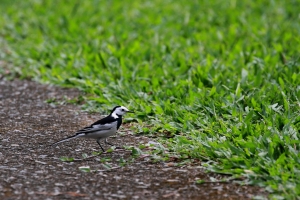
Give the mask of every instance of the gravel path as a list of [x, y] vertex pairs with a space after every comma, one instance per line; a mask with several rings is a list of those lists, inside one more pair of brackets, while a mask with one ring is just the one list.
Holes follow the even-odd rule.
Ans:
[[[223, 199], [250, 199], [257, 195], [267, 195], [263, 190], [257, 187], [241, 186], [234, 183], [207, 183], [199, 185], [195, 184], [195, 180], [200, 179], [209, 180], [209, 176], [221, 179], [221, 175], [204, 173], [200, 166], [195, 165], [191, 166], [177, 167], [169, 163], [152, 163], [146, 159], [140, 159], [132, 160], [131, 151], [122, 149], [100, 155], [87, 160], [76, 162], [64, 162], [59, 159], [64, 157], [82, 158], [82, 154], [90, 155], [95, 151], [99, 151], [99, 147], [94, 140], [79, 139], [64, 143], [54, 147], [47, 147], [51, 143], [70, 135], [77, 130], [100, 118], [100, 115], [91, 114], [81, 111], [78, 106], [69, 104], [56, 105], [47, 103], [44, 101], [55, 98], [59, 101], [76, 98], [80, 93], [74, 89], [64, 89], [57, 87], [39, 84], [35, 82], [23, 80], [7, 81], [3, 79], [0, 83], [0, 199]], [[120, 146], [137, 146], [141, 144], [146, 144], [154, 139], [133, 134], [128, 127], [133, 124], [125, 124], [120, 131], [124, 133], [108, 140]], [[93, 172], [84, 172], [78, 169], [83, 166], [89, 166]], [[120, 163], [125, 161], [133, 161], [121, 168]], [[107, 166], [113, 167], [109, 171]], [[108, 150], [108, 146], [102, 145]]]

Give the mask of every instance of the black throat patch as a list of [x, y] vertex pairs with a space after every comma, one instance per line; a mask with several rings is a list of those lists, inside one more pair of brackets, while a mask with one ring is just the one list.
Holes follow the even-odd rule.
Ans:
[[117, 120], [117, 130], [118, 130], [122, 123], [122, 116], [120, 115], [116, 115], [119, 117], [115, 120]]

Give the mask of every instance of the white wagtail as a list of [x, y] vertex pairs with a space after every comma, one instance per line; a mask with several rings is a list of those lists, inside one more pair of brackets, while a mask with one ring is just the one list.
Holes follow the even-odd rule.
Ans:
[[100, 143], [100, 140], [105, 138], [105, 143], [110, 145], [114, 145], [107, 142], [107, 138], [115, 134], [121, 125], [122, 123], [122, 116], [129, 112], [132, 113], [134, 112], [128, 110], [126, 107], [122, 106], [116, 106], [107, 117], [103, 118], [88, 126], [76, 132], [75, 135], [71, 136], [59, 141], [52, 144], [51, 146], [56, 145], [63, 142], [82, 137], [85, 138], [91, 138], [96, 139], [103, 152], [105, 152]]

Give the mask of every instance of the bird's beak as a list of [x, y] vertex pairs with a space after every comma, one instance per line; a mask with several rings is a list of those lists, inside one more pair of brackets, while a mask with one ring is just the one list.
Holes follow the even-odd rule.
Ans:
[[127, 113], [136, 113], [133, 111], [127, 111]]

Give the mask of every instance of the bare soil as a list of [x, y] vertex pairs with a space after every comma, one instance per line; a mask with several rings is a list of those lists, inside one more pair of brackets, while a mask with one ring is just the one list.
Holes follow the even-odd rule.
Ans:
[[[93, 140], [76, 139], [59, 145], [55, 147], [48, 147], [51, 143], [70, 135], [75, 131], [87, 125], [100, 118], [100, 114], [90, 114], [81, 110], [79, 106], [68, 104], [50, 104], [45, 101], [53, 98], [61, 100], [76, 98], [81, 93], [75, 89], [66, 89], [37, 83], [32, 81], [20, 80], [9, 81], [2, 79], [0, 83], [0, 199], [223, 199], [250, 199], [257, 195], [266, 196], [267, 194], [264, 190], [258, 187], [239, 185], [233, 182], [225, 183], [207, 183], [198, 185], [194, 182], [198, 179], [209, 180], [210, 176], [219, 179], [225, 176], [209, 173], [205, 173], [200, 164], [179, 167], [171, 163], [154, 163], [146, 159], [137, 159], [123, 167], [120, 167], [120, 159], [132, 160], [131, 151], [119, 149], [112, 152], [103, 154], [87, 160], [74, 162], [64, 162], [59, 159], [63, 157], [81, 158], [84, 153], [90, 155], [95, 151], [100, 151], [98, 144]], [[121, 127], [123, 134], [109, 139], [110, 142], [122, 147], [126, 145], [139, 146], [155, 139], [133, 134], [128, 127], [134, 124], [126, 124]], [[78, 169], [82, 166], [89, 166], [95, 172], [84, 172]], [[105, 164], [110, 165], [111, 169], [107, 168]], [[110, 147], [106, 145], [102, 146], [106, 149]]]

